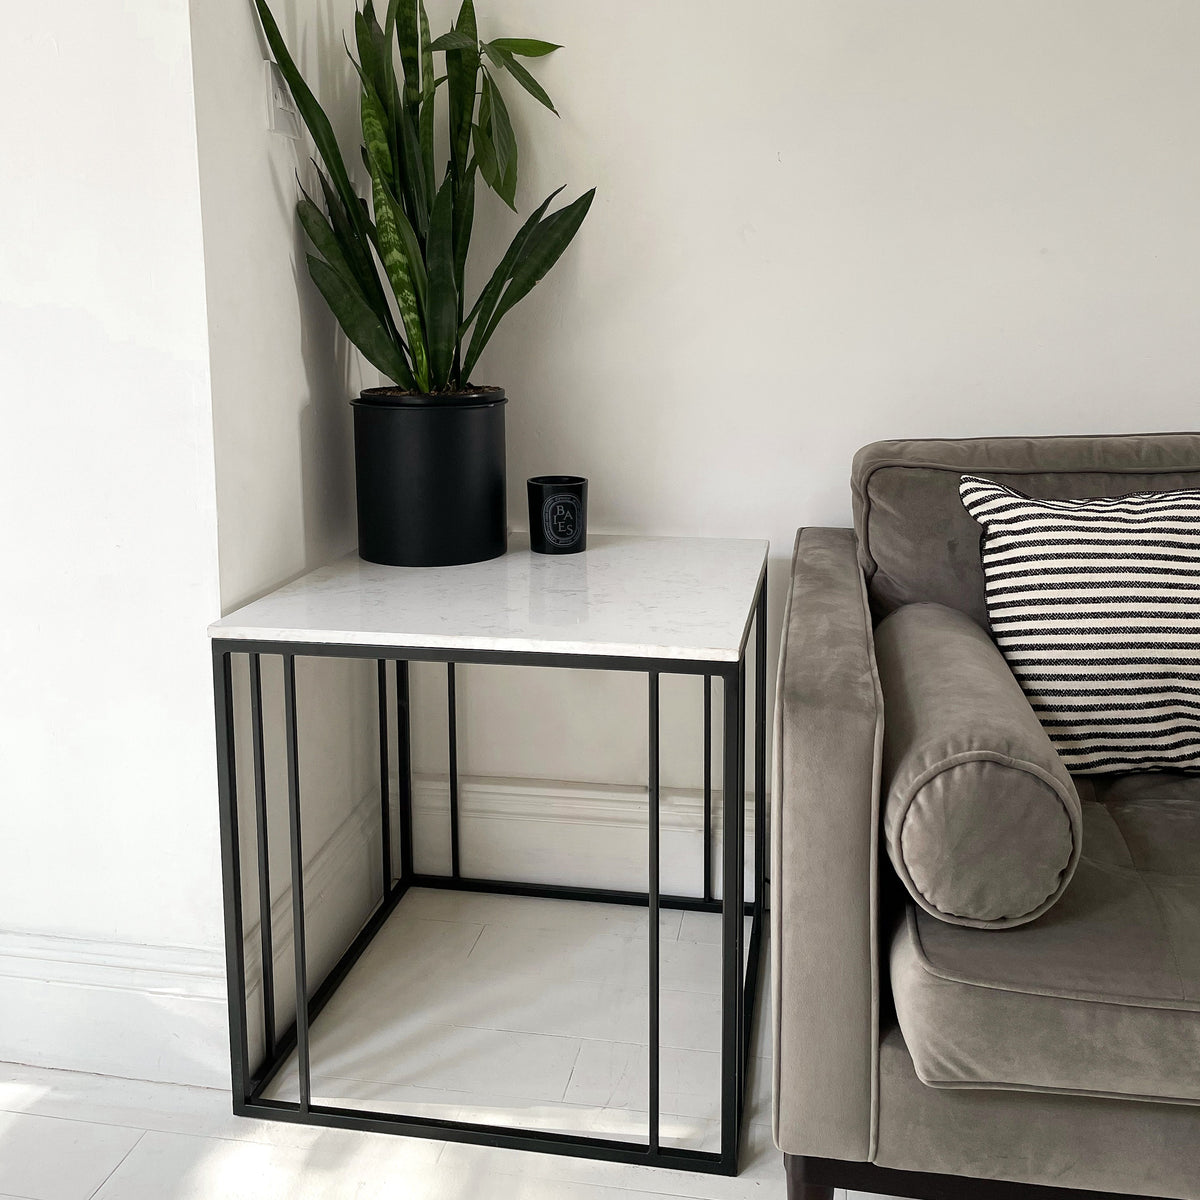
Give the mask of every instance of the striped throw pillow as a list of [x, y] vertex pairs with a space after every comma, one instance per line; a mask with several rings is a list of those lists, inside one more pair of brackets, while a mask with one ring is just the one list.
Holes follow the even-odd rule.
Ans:
[[961, 502], [983, 529], [981, 543], [987, 607], [994, 638], [1068, 769], [1079, 774], [1164, 769], [1200, 770], [1200, 489], [1083, 499], [1038, 500], [985, 478], [964, 474], [960, 484]]

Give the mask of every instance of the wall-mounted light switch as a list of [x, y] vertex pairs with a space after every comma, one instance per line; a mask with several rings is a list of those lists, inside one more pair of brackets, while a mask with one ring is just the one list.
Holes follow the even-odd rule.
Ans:
[[266, 69], [265, 73], [267, 97], [268, 127], [271, 131], [298, 140], [302, 132], [297, 107], [284, 77], [276, 63], [267, 60], [264, 65]]

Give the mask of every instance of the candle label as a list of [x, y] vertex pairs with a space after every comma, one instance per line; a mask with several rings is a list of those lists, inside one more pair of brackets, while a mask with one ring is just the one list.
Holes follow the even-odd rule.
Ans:
[[579, 498], [570, 493], [554, 494], [544, 502], [542, 510], [542, 523], [544, 536], [548, 543], [557, 547], [568, 547], [578, 540], [581, 523], [581, 506]]

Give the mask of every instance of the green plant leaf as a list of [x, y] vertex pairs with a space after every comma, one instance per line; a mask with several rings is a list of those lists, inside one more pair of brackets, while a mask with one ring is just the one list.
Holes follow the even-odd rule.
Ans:
[[428, 17], [423, 0], [418, 0], [421, 54], [421, 86], [422, 90], [417, 121], [421, 163], [428, 189], [432, 190], [435, 185], [436, 174], [435, 163], [435, 139], [436, 91], [438, 83], [435, 73]]
[[420, 157], [424, 176], [431, 186], [435, 176], [434, 151], [436, 105], [433, 93], [421, 101], [418, 134]]
[[358, 292], [349, 286], [334, 268], [314, 255], [307, 255], [307, 261], [310, 275], [345, 334], [372, 364], [401, 387], [415, 389], [415, 381], [402, 352]]
[[460, 302], [460, 310], [464, 291], [465, 265], [472, 232], [475, 202], [475, 163], [473, 159], [467, 169], [465, 179], [455, 190], [454, 199], [454, 255], [455, 283]]
[[360, 289], [393, 338], [398, 339], [396, 327], [371, 249], [374, 235], [373, 223], [367, 238], [360, 237], [333, 186], [323, 171], [314, 162], [320, 182], [329, 221], [346, 259], [350, 263]]
[[487, 130], [480, 125], [474, 125], [472, 129], [472, 143], [479, 169], [485, 181], [493, 190], [498, 192], [501, 183], [500, 172], [494, 147]]
[[430, 47], [432, 51], [446, 51], [473, 50], [477, 49], [477, 40], [466, 32], [461, 32], [456, 28], [442, 35], [435, 40]]
[[271, 51], [291, 91], [299, 112], [307, 127], [331, 179], [359, 235], [364, 238], [369, 236], [367, 224], [363, 221], [357, 199], [328, 118], [302, 77], [284, 42], [276, 22], [265, 0], [254, 0]]
[[427, 99], [432, 96], [435, 90], [435, 73], [429, 22], [424, 0], [418, 0], [419, 26], [421, 54], [421, 82], [422, 100]]
[[408, 111], [392, 83], [394, 95], [391, 111], [395, 113], [395, 120], [388, 122], [384, 108], [370, 80], [360, 72], [363, 90], [360, 107], [364, 145], [362, 149], [363, 161], [369, 173], [372, 161], [376, 161], [393, 195], [403, 197], [405, 208], [423, 243], [427, 230], [429, 204], [419, 142]]
[[517, 62], [513, 55], [495, 42], [484, 45], [484, 51], [496, 66], [508, 71], [512, 78], [531, 95], [551, 111], [558, 115], [555, 107], [549, 96], [524, 66]]
[[512, 240], [505, 254], [470, 312], [460, 326], [460, 337], [477, 317], [481, 317], [482, 324], [486, 324], [521, 252], [530, 235], [536, 227], [552, 201], [564, 188], [560, 187], [550, 194], [530, 216]]
[[407, 216], [393, 194], [389, 192], [393, 207], [392, 212], [403, 243], [410, 276], [417, 299], [419, 310], [423, 323], [425, 319], [428, 281], [425, 255], [422, 244]]
[[468, 369], [464, 376], [469, 379], [469, 370], [474, 364], [483, 348], [477, 341], [490, 319], [503, 290], [532, 233], [538, 225], [550, 204], [563, 189], [560, 187], [550, 194], [525, 222], [514, 237], [503, 257], [479, 296], [471, 311], [460, 324], [459, 337], [463, 337], [473, 321], [478, 321], [466, 359]]
[[[384, 70], [378, 50], [378, 45], [371, 33], [367, 18], [364, 11], [356, 11], [354, 15], [355, 42], [358, 52], [358, 59], [355, 65], [361, 76], [370, 81], [377, 90], [384, 76]], [[354, 61], [348, 45], [346, 46], [347, 54]]]
[[485, 69], [483, 79], [483, 89], [480, 112], [480, 121], [489, 132], [491, 143], [495, 153], [498, 181], [493, 187], [508, 206], [515, 211], [515, 195], [518, 155], [516, 138], [503, 97], [489, 73]]
[[540, 221], [532, 233], [512, 274], [512, 279], [489, 323], [493, 329], [503, 315], [535, 286], [554, 265], [573, 239], [586, 216], [594, 199], [595, 193], [594, 187], [568, 205]]
[[449, 381], [457, 341], [458, 299], [455, 278], [453, 235], [453, 176], [448, 174], [437, 194], [432, 212], [428, 245], [429, 265], [429, 304], [427, 320], [431, 382], [433, 390], [445, 388]]
[[372, 220], [371, 210], [366, 199], [360, 197], [358, 200], [358, 206], [361, 218], [368, 233], [368, 238], [371, 245], [375, 245], [377, 240], [375, 226]]
[[536, 286], [557, 261], [575, 235], [587, 214], [595, 194], [594, 188], [575, 201], [540, 221], [530, 232], [518, 254], [508, 284], [490, 316], [485, 321], [481, 312], [474, 330], [463, 373], [468, 377], [477, 360], [503, 317]]
[[418, 22], [417, 0], [391, 0], [388, 11], [389, 19], [395, 21], [395, 30], [404, 76], [404, 102], [415, 120], [415, 110], [421, 94], [420, 77], [420, 63], [421, 47]]
[[345, 256], [352, 266], [362, 289], [378, 301], [372, 306], [387, 312], [386, 301], [371, 252], [371, 234], [364, 239], [359, 234], [335, 189], [325, 173], [314, 162], [325, 203], [328, 218]]
[[356, 67], [365, 83], [372, 87], [382, 102], [391, 94], [391, 61], [385, 36], [375, 19], [373, 7], [369, 5], [364, 11], [356, 11], [354, 18], [355, 39], [359, 57]]
[[416, 294], [416, 306], [420, 312], [422, 323], [425, 319], [425, 305], [428, 283], [425, 265], [425, 255], [421, 247], [421, 243], [401, 204], [395, 204], [396, 197], [389, 196], [395, 205], [393, 212], [396, 219], [396, 226], [404, 243], [404, 256], [408, 261], [408, 274], [413, 283], [413, 289]]
[[362, 290], [354, 270], [348, 260], [329, 221], [302, 188], [302, 198], [297, 203], [297, 216], [309, 240], [320, 255], [348, 284], [361, 294]]
[[395, 172], [391, 146], [387, 131], [387, 120], [381, 102], [370, 83], [365, 81], [360, 99], [361, 127], [368, 164], [374, 162], [386, 178], [391, 178]]
[[[425, 319], [427, 290], [427, 271], [424, 252], [421, 241], [394, 193], [387, 188], [385, 180], [385, 190], [387, 198], [390, 202], [389, 211], [402, 241], [409, 277], [412, 283], [422, 323]], [[369, 161], [367, 171], [371, 170]]]
[[[356, 28], [365, 64], [371, 64], [370, 71], [356, 65], [364, 89], [373, 93], [382, 126], [386, 133], [390, 157], [385, 176], [394, 195], [403, 199], [406, 211], [423, 239], [427, 227], [429, 202], [420, 156], [413, 152], [419, 100], [415, 98], [410, 107], [401, 94], [401, 84], [397, 80], [393, 57], [392, 37], [409, 37], [404, 27], [395, 25], [398, 14], [402, 22], [410, 16], [413, 23], [411, 35], [415, 40], [416, 0], [410, 12], [400, 0], [393, 0], [387, 12], [387, 31], [379, 27], [369, 3], [362, 14], [356, 14]], [[412, 73], [418, 70], [417, 60], [410, 55], [407, 61], [407, 72]], [[405, 121], [414, 127], [413, 136], [405, 143]]]
[[[410, 163], [411, 147], [404, 139], [404, 126], [408, 116], [393, 73], [389, 68], [384, 79], [375, 81], [356, 63], [363, 93], [360, 104], [363, 139], [363, 161], [369, 172], [371, 155], [379, 161], [393, 194], [404, 198], [407, 209], [423, 231], [427, 220], [427, 208], [419, 160], [415, 167]], [[385, 84], [390, 90], [387, 103], [378, 90], [377, 83]], [[386, 158], [381, 152], [381, 146], [388, 148]]]
[[420, 390], [428, 392], [430, 384], [427, 352], [411, 262], [419, 267], [420, 259], [411, 260], [401, 228], [407, 221], [397, 201], [391, 195], [377, 163], [372, 160], [372, 178], [378, 249], [385, 271], [392, 286], [405, 330], [407, 347], [412, 363], [412, 373]]
[[446, 50], [451, 160], [453, 172], [460, 181], [463, 177], [470, 147], [480, 60], [476, 19], [472, 0], [463, 0], [454, 29], [470, 42], [470, 47]]
[[517, 179], [517, 160], [515, 156], [510, 160], [502, 176], [500, 192], [499, 193], [513, 211], [516, 213], [515, 198]]
[[559, 45], [536, 39], [501, 38], [491, 41], [490, 45], [514, 55], [519, 55], [525, 57], [541, 57], [563, 47]]
[[325, 215], [301, 186], [302, 199], [297, 203], [297, 214], [303, 228], [313, 246], [325, 260], [363, 300], [374, 313], [392, 340], [398, 340], [395, 325], [385, 296], [378, 284], [378, 277], [372, 262], [369, 279], [365, 280], [350, 262], [339, 234]]
[[427, 234], [430, 208], [430, 194], [434, 187], [432, 178], [427, 180], [418, 133], [408, 107], [402, 107], [398, 114], [399, 139], [401, 148], [402, 176], [406, 196], [414, 225], [423, 242]]
[[381, 28], [376, 18], [373, 6], [368, 0], [366, 7], [367, 26], [374, 44], [375, 58], [378, 63], [377, 74], [372, 77], [377, 95], [387, 116], [387, 131], [394, 165], [399, 163], [399, 138], [396, 125], [396, 115], [401, 105], [392, 50], [392, 27], [389, 22], [387, 29]]

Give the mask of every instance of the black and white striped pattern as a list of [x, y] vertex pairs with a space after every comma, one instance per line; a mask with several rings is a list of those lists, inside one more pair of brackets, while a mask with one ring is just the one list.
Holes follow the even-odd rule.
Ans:
[[983, 477], [964, 475], [959, 492], [967, 512], [983, 527], [982, 560], [992, 634], [1068, 769], [1077, 774], [1170, 768], [1200, 770], [1200, 490], [1133, 493], [1116, 497], [1056, 500], [1034, 499]]

